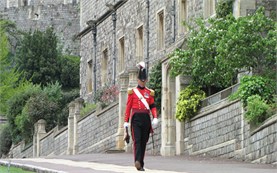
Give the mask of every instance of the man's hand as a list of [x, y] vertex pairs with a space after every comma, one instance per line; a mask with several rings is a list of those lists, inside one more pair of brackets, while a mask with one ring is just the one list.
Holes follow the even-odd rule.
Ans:
[[152, 121], [152, 127], [155, 128], [157, 127], [158, 123], [158, 119], [156, 118], [155, 117]]
[[124, 122], [124, 129], [125, 129], [129, 127], [129, 123], [128, 122]]

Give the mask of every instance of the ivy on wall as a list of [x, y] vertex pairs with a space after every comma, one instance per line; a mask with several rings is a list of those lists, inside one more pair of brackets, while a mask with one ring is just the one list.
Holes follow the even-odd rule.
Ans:
[[148, 86], [149, 88], [154, 90], [155, 92], [155, 102], [157, 109], [160, 114], [161, 110], [161, 100], [162, 82], [162, 64], [163, 63], [159, 62], [152, 67], [150, 72], [149, 75], [150, 81], [149, 79]]

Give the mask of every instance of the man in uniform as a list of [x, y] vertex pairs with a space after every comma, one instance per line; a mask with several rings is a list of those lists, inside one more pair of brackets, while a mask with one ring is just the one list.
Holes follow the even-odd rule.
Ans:
[[[133, 142], [134, 156], [135, 166], [138, 171], [144, 171], [144, 157], [145, 153], [146, 145], [148, 141], [150, 132], [153, 133], [152, 126], [154, 127], [158, 125], [157, 112], [156, 107], [154, 101], [154, 90], [149, 89], [146, 87], [147, 77], [146, 70], [144, 61], [136, 65], [139, 69], [138, 74], [138, 85], [136, 88], [128, 89], [128, 97], [126, 107], [125, 117], [124, 128], [129, 128], [129, 120], [131, 120], [131, 130]], [[150, 110], [153, 117], [152, 124], [150, 117]]]

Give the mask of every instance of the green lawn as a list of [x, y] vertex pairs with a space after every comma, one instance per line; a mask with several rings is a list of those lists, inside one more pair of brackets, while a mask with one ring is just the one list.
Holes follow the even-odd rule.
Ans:
[[14, 167], [10, 167], [10, 169], [8, 172], [8, 168], [9, 167], [5, 166], [0, 165], [0, 173], [34, 173], [34, 172], [23, 170], [19, 168]]

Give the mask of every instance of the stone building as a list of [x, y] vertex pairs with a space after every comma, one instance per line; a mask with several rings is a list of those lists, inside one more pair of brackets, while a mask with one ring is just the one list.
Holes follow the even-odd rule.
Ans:
[[0, 0], [0, 18], [10, 20], [16, 23], [17, 27], [22, 30], [26, 31], [38, 29], [43, 31], [48, 27], [53, 27], [55, 32], [59, 39], [59, 46], [65, 54], [79, 55], [80, 50], [80, 46], [79, 42], [74, 41], [75, 36], [80, 30], [79, 0]]
[[[197, 18], [202, 17], [205, 19], [215, 16], [215, 7], [218, 0], [174, 0], [170, 1], [162, 0], [82, 0], [80, 3], [80, 18], [81, 32], [77, 35], [81, 43], [80, 88], [81, 86], [80, 95], [85, 101], [91, 102], [94, 95], [98, 89], [106, 85], [110, 86], [115, 84], [120, 86], [119, 111], [119, 126], [118, 132], [123, 133], [122, 125], [126, 99], [127, 97], [126, 92], [127, 88], [136, 86], [136, 71], [135, 64], [141, 61], [145, 61], [149, 71], [158, 61], [162, 61], [162, 74], [163, 78], [162, 95], [162, 111], [160, 116], [161, 122], [161, 142], [160, 151], [162, 155], [166, 155], [183, 154], [183, 149], [184, 137], [182, 133], [185, 125], [175, 120], [175, 108], [178, 92], [189, 83], [188, 79], [182, 77], [172, 78], [169, 77], [169, 69], [167, 55], [173, 50], [181, 45], [188, 33], [187, 29], [181, 25], [183, 21], [190, 23]], [[235, 17], [244, 16], [254, 11], [260, 3], [264, 2], [261, 0], [234, 0], [233, 7], [233, 13]]]

